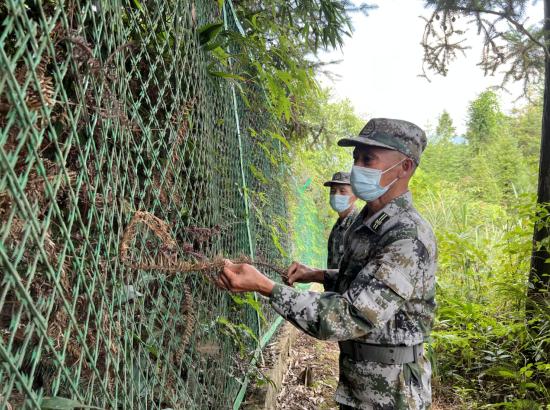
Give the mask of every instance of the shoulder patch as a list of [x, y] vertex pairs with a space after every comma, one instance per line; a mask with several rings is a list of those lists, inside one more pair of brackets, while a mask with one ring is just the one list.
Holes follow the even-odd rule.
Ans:
[[390, 219], [390, 217], [387, 213], [383, 212], [371, 223], [370, 227], [376, 234], [380, 230], [385, 223]]

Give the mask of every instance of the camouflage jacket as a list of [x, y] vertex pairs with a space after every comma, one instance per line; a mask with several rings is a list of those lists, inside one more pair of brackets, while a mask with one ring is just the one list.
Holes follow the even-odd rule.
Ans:
[[328, 248], [327, 269], [338, 269], [339, 262], [344, 252], [344, 234], [349, 227], [353, 222], [359, 211], [354, 207], [350, 214], [342, 219], [338, 218], [331, 231], [328, 241]]
[[[435, 301], [435, 275], [437, 255], [436, 241], [430, 225], [424, 221], [412, 205], [411, 193], [407, 192], [392, 201], [375, 214], [366, 218], [367, 210], [366, 206], [349, 228], [344, 238], [344, 253], [337, 274], [326, 274], [325, 287], [332, 288], [335, 292], [300, 292], [288, 286], [276, 285], [270, 299], [275, 310], [296, 326], [312, 336], [320, 339], [358, 342], [381, 345], [403, 345], [410, 346], [422, 343], [428, 338], [434, 317]], [[431, 400], [430, 385], [431, 370], [428, 361], [424, 359], [417, 363], [394, 365], [369, 362], [358, 362], [340, 355], [340, 380], [336, 396], [338, 402], [362, 409], [391, 409], [428, 408]], [[408, 377], [411, 373], [416, 375], [413, 381]]]

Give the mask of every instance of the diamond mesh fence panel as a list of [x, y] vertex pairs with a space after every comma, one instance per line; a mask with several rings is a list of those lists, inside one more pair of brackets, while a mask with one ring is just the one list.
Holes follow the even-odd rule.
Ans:
[[285, 149], [280, 140], [264, 133], [274, 119], [264, 114], [265, 95], [259, 90], [250, 92], [247, 105], [228, 80], [208, 74], [208, 56], [200, 46], [198, 28], [225, 19], [228, 29], [236, 30], [235, 15], [212, 1], [36, 1], [4, 0], [0, 2], [1, 35], [0, 40], [0, 282], [0, 408], [35, 408], [83, 403], [104, 408], [229, 408], [248, 370], [246, 361], [273, 318], [272, 310], [253, 308], [264, 303], [251, 297], [233, 297], [216, 289], [208, 279], [219, 263], [215, 256], [235, 257], [244, 254], [281, 266], [287, 262], [288, 231], [285, 201]]
[[328, 238], [325, 232], [325, 227], [326, 221], [323, 221], [318, 211], [319, 204], [315, 202], [314, 198], [308, 193], [307, 189], [312, 180], [310, 178], [305, 185], [295, 183], [294, 192], [296, 192], [295, 204], [291, 204], [294, 209], [292, 211], [292, 224], [294, 228], [291, 232], [292, 237], [291, 240], [293, 247], [293, 254], [300, 262], [313, 267], [327, 268], [327, 242]]

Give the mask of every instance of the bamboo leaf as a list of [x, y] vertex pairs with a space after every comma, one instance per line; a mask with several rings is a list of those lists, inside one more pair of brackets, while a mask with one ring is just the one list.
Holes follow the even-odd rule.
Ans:
[[140, 0], [133, 0], [134, 5], [142, 12], [143, 12], [143, 8], [140, 2], [138, 1]]
[[199, 36], [199, 42], [201, 46], [203, 46], [208, 43], [216, 37], [223, 27], [223, 22], [217, 22], [213, 23], [209, 23], [202, 26], [197, 29]]

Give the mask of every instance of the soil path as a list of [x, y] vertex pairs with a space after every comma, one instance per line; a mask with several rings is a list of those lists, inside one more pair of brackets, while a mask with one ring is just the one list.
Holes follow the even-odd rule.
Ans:
[[[276, 401], [276, 410], [326, 410], [339, 408], [334, 399], [338, 378], [338, 361], [339, 349], [337, 343], [320, 341], [299, 332], [291, 350], [288, 362], [288, 368], [284, 376], [282, 386]], [[435, 399], [431, 410], [456, 409], [457, 407], [447, 404], [440, 403]]]
[[333, 400], [338, 378], [338, 357], [339, 353], [338, 344], [334, 342], [323, 342], [310, 337], [300, 331], [296, 340], [293, 344], [290, 357], [288, 370], [284, 376], [282, 388], [277, 398], [277, 409], [299, 409], [304, 410], [317, 409], [321, 410], [338, 409], [338, 404]]

